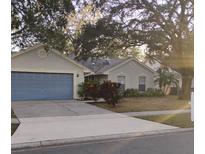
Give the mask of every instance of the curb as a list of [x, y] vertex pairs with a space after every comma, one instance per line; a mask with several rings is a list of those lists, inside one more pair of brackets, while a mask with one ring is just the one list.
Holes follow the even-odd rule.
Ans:
[[71, 144], [81, 144], [91, 142], [98, 142], [109, 141], [118, 140], [129, 139], [137, 137], [153, 136], [160, 135], [165, 135], [169, 133], [185, 132], [190, 131], [194, 131], [194, 128], [175, 128], [177, 129], [172, 129], [156, 131], [143, 132], [137, 133], [116, 134], [112, 135], [96, 136], [84, 137], [80, 138], [66, 139], [48, 140], [44, 141], [34, 142], [25, 143], [13, 144], [11, 145], [11, 149], [12, 151], [19, 150], [31, 149], [43, 147], [53, 146], [57, 146]]

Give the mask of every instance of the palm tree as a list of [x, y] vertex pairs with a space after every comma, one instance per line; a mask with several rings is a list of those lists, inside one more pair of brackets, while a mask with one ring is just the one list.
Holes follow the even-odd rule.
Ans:
[[158, 74], [155, 78], [154, 82], [159, 84], [159, 88], [162, 90], [165, 95], [168, 95], [170, 91], [171, 85], [173, 85], [177, 87], [178, 87], [179, 83], [179, 79], [178, 81], [176, 74], [172, 72], [170, 72], [168, 68], [160, 68], [157, 70]]

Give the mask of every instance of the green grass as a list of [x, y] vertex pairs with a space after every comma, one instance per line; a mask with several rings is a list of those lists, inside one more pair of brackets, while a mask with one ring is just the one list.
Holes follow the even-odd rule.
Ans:
[[11, 124], [11, 135], [13, 135], [17, 128], [18, 128], [19, 124]]
[[17, 117], [14, 112], [12, 108], [11, 110], [11, 118], [17, 118]]
[[178, 96], [168, 96], [164, 97], [133, 97], [125, 98], [121, 99], [119, 103], [114, 107], [111, 105], [105, 102], [99, 103], [89, 103], [99, 107], [110, 110], [114, 112], [120, 112], [118, 113], [129, 112], [133, 112], [150, 111], [154, 111], [169, 110], [188, 109], [190, 109], [190, 105], [189, 105], [187, 100], [180, 100], [176, 97]]
[[[19, 124], [11, 124], [11, 135], [13, 135], [17, 128], [18, 128]], [[11, 111], [11, 118], [16, 118], [17, 120], [17, 117], [14, 112], [12, 108]]]
[[189, 128], [194, 127], [194, 123], [191, 120], [191, 114], [189, 113], [182, 113], [178, 114], [171, 114], [163, 115], [147, 116], [137, 117], [135, 118], [140, 118], [146, 120], [157, 122], [169, 125], [178, 127], [183, 128]]

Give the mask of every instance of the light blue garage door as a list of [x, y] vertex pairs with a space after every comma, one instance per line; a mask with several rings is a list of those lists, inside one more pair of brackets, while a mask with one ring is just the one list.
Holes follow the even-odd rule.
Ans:
[[44, 73], [37, 73], [17, 72], [12, 72], [11, 77], [11, 98], [13, 101], [30, 100], [43, 100], [64, 99], [72, 99], [73, 95], [73, 75], [71, 74], [64, 74]]

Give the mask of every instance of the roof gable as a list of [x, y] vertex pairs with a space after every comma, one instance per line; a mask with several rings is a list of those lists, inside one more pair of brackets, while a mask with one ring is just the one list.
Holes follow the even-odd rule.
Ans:
[[[86, 67], [79, 63], [78, 63], [75, 61], [67, 57], [58, 51], [54, 49], [49, 50], [51, 51], [60, 57], [68, 61], [81, 68], [83, 68], [84, 72], [93, 72], [88, 68]], [[43, 48], [43, 45], [42, 44], [38, 44], [38, 45], [31, 47], [28, 48], [24, 50], [22, 50], [17, 53], [12, 54], [11, 57], [13, 59], [17, 57], [32, 51], [36, 50], [40, 48]]]
[[93, 59], [89, 58], [89, 59], [85, 61], [81, 60], [80, 63], [85, 66], [92, 70], [94, 72], [96, 73], [94, 74], [101, 74], [105, 72], [107, 70], [119, 64], [125, 60], [123, 59]]
[[123, 65], [127, 64], [128, 62], [133, 61], [140, 65], [146, 69], [153, 73], [155, 73], [155, 71], [146, 65], [139, 61], [135, 58], [130, 58], [126, 60], [125, 60], [121, 63], [120, 64], [113, 67], [105, 71], [104, 73], [107, 74], [111, 71], [120, 67]]
[[[78, 62], [92, 70], [95, 74], [107, 74], [111, 71], [118, 68], [127, 63], [131, 61], [135, 61], [136, 63], [140, 65], [144, 68], [152, 72], [153, 74], [155, 71], [153, 69], [139, 61], [135, 58], [128, 58], [124, 59], [114, 58], [109, 58], [105, 59], [101, 58], [95, 59], [88, 58], [85, 62], [85, 60], [82, 60], [78, 61]], [[74, 55], [70, 55], [71, 59], [73, 59], [75, 58]]]

